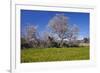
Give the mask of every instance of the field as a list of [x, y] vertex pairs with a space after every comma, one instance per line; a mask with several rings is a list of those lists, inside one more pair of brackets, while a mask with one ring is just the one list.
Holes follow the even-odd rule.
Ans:
[[77, 60], [89, 60], [89, 47], [72, 47], [74, 48], [71, 47], [69, 48], [51, 48], [37, 49], [32, 48], [22, 49], [21, 52], [21, 63], [25, 63], [36, 62], [41, 62], [56, 61], [62, 61]]

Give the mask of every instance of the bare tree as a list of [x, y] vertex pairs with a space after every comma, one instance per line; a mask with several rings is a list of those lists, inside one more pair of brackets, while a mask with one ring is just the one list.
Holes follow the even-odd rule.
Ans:
[[42, 33], [42, 37], [40, 38], [41, 40], [40, 46], [44, 47], [45, 48], [49, 46], [50, 44], [49, 40], [48, 42], [49, 33], [45, 31], [45, 32]]
[[51, 36], [49, 32], [45, 31], [43, 34], [43, 39], [42, 37], [44, 44], [45, 42], [44, 47], [52, 47], [52, 43], [54, 42], [54, 38]]
[[50, 20], [48, 25], [53, 32], [54, 33], [58, 35], [60, 39], [60, 46], [61, 48], [63, 44], [63, 40], [65, 39], [65, 37], [67, 30], [67, 24], [68, 26], [67, 22], [67, 18], [68, 17], [64, 16], [64, 14], [57, 14]]
[[74, 24], [75, 25], [73, 25], [68, 28], [67, 35], [68, 42], [71, 44], [78, 43], [76, 42], [78, 37], [79, 31], [79, 30], [78, 26]]
[[33, 38], [37, 38], [36, 37], [37, 28], [33, 25], [29, 25], [27, 26], [26, 27], [26, 37], [29, 41]]
[[37, 27], [33, 25], [27, 24], [29, 25], [25, 26], [25, 31], [24, 29], [25, 34], [25, 38], [29, 44], [30, 45], [33, 47], [36, 47], [38, 42], [37, 39], [37, 35], [36, 37], [37, 33]]

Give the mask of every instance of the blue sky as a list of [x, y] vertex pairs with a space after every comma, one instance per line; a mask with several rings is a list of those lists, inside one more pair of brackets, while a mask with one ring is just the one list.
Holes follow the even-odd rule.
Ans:
[[78, 12], [61, 12], [56, 11], [58, 12], [50, 11], [43, 11], [29, 10], [21, 10], [21, 29], [22, 31], [24, 27], [28, 24], [33, 24], [33, 25], [38, 27], [38, 32], [44, 32], [45, 31], [49, 21], [51, 19], [57, 14], [61, 14], [62, 13], [67, 17], [68, 17], [68, 24], [71, 25], [76, 24], [79, 28], [80, 32], [79, 33], [79, 38], [86, 37], [90, 36], [89, 35], [89, 13], [84, 13], [80, 12], [82, 13]]

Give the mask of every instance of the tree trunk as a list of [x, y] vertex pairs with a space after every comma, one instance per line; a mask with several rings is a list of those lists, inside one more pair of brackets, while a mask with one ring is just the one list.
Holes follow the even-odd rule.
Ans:
[[63, 45], [63, 39], [61, 39], [60, 46], [61, 48]]

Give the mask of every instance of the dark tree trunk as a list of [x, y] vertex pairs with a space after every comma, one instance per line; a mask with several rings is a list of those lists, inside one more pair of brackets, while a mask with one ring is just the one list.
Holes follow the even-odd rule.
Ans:
[[63, 45], [63, 39], [61, 39], [60, 46], [61, 48]]

